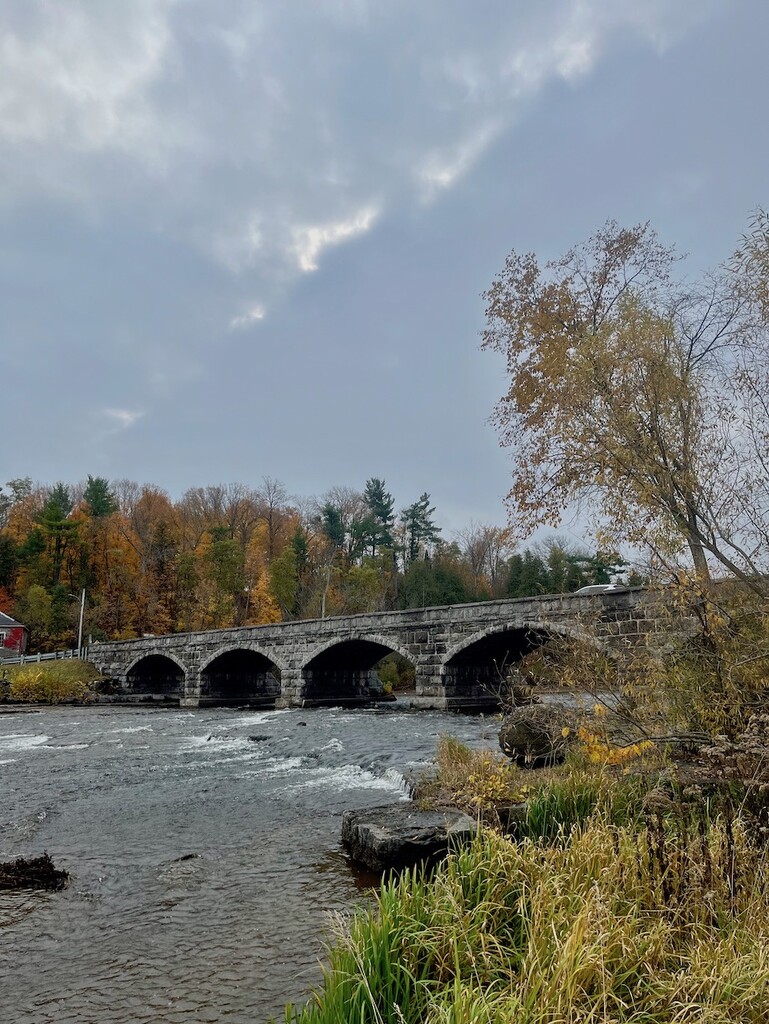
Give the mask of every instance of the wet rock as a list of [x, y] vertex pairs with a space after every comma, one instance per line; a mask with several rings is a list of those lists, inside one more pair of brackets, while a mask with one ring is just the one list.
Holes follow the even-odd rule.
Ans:
[[429, 811], [419, 810], [414, 804], [400, 803], [344, 813], [342, 825], [342, 839], [352, 858], [376, 872], [409, 867], [419, 863], [434, 863], [445, 855], [451, 845], [468, 842], [476, 832], [476, 821], [454, 808], [441, 808]]
[[64, 888], [69, 880], [69, 874], [65, 871], [56, 869], [49, 855], [45, 853], [42, 857], [32, 858], [18, 858], [14, 861], [0, 862], [0, 890], [34, 889], [57, 890]]
[[514, 709], [503, 721], [499, 734], [499, 744], [504, 754], [522, 767], [536, 768], [556, 764], [564, 760], [568, 747], [574, 741], [576, 722], [573, 715], [558, 707], [536, 704]]

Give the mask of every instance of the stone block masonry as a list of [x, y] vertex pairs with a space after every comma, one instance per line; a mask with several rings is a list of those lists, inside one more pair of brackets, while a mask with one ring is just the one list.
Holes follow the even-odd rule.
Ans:
[[[374, 666], [391, 651], [400, 654], [415, 667], [417, 705], [440, 708], [482, 706], [496, 703], [488, 685], [502, 670], [553, 635], [579, 638], [621, 656], [623, 651], [670, 632], [672, 619], [661, 595], [640, 587], [594, 595], [557, 595], [337, 617], [164, 636], [91, 645], [86, 657], [127, 693], [146, 698], [178, 699], [186, 707], [209, 703], [273, 703], [279, 706], [372, 701], [383, 695]], [[675, 630], [692, 631], [694, 622], [676, 618]]]

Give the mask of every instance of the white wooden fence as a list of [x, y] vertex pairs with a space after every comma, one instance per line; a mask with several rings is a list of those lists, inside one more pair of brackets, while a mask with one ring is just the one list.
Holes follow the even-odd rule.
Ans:
[[81, 650], [75, 649], [68, 649], [68, 650], [46, 653], [40, 653], [29, 655], [24, 655], [8, 658], [4, 658], [0, 657], [0, 667], [12, 665], [20, 665], [52, 660], [67, 659], [77, 659], [82, 657], [85, 649]]

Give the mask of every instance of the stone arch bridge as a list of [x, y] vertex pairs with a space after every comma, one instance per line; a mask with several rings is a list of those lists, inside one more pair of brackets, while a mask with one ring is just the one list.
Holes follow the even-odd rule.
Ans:
[[651, 635], [670, 628], [670, 621], [661, 612], [660, 597], [638, 587], [589, 595], [567, 594], [328, 618], [162, 636], [90, 645], [85, 656], [135, 700], [177, 700], [184, 706], [215, 704], [269, 704], [277, 706], [372, 702], [382, 697], [382, 684], [374, 668], [388, 653], [397, 653], [414, 665], [416, 680], [415, 706], [445, 708], [494, 706], [500, 666], [507, 667], [555, 635], [578, 637], [616, 652], [646, 643]]

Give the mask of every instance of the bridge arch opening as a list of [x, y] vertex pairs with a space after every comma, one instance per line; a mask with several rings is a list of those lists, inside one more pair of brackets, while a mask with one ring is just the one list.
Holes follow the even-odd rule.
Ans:
[[139, 659], [127, 672], [127, 682], [130, 692], [157, 699], [180, 699], [184, 692], [185, 673], [181, 666], [166, 655], [152, 654]]
[[309, 660], [302, 670], [304, 698], [306, 702], [318, 704], [351, 703], [362, 703], [384, 698], [384, 687], [377, 670], [379, 664], [394, 653], [411, 662], [401, 650], [382, 641], [369, 639], [351, 639], [335, 642]]
[[266, 656], [256, 651], [244, 648], [239, 648], [226, 651], [211, 660], [201, 673], [201, 702], [265, 704], [273, 705], [281, 692], [280, 668]]
[[543, 647], [560, 635], [547, 629], [524, 626], [491, 632], [471, 641], [447, 658], [442, 668], [444, 689], [446, 697], [479, 704], [500, 703], [507, 699], [512, 683], [516, 682], [516, 668], [536, 650]]

